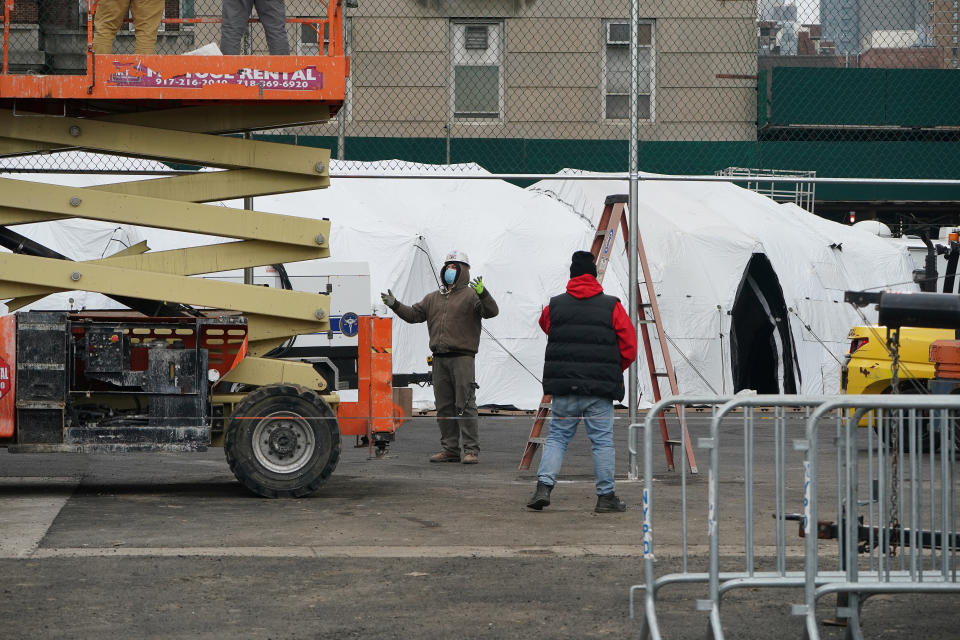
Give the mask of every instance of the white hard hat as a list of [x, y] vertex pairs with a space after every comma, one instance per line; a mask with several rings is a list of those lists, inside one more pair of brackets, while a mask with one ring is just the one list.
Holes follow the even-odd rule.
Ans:
[[469, 259], [466, 253], [455, 249], [446, 254], [444, 260], [444, 264], [451, 262], [459, 262], [464, 264], [468, 267], [470, 266]]

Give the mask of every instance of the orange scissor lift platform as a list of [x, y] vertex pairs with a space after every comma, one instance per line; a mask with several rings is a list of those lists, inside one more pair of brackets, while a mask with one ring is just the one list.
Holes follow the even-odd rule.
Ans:
[[[11, 29], [15, 0], [3, 0], [3, 47], [0, 77], [0, 104], [16, 103], [27, 111], [31, 105], [43, 104], [61, 107], [60, 115], [77, 115], [138, 109], [162, 109], [200, 103], [249, 102], [287, 104], [302, 103], [328, 107], [332, 116], [343, 103], [350, 64], [343, 47], [343, 16], [340, 2], [329, 2], [326, 16], [314, 18], [289, 18], [287, 22], [310, 26], [320, 34], [327, 34], [326, 53], [314, 56], [95, 55], [92, 48], [95, 0], [87, 0], [87, 38], [85, 73], [69, 75], [42, 75], [27, 73], [11, 73]], [[191, 25], [220, 22], [209, 18], [163, 19], [166, 24]]]
[[[53, 292], [77, 289], [167, 301], [194, 294], [196, 275], [329, 256], [330, 220], [308, 219], [249, 211], [237, 216], [212, 202], [329, 187], [329, 150], [220, 135], [327, 122], [343, 105], [350, 63], [344, 54], [342, 4], [336, 0], [324, 5], [325, 16], [289, 18], [286, 22], [309, 25], [317, 31], [321, 56], [94, 55], [92, 48], [95, 0], [87, 0], [87, 40], [83, 73], [56, 75], [15, 72], [10, 53], [14, 0], [3, 1], [3, 48], [0, 75], [0, 159], [72, 151], [221, 170], [188, 172], [167, 177], [86, 187], [65, 187], [0, 177], [0, 227], [76, 217], [232, 238], [235, 242], [151, 253], [145, 244], [91, 263], [69, 263], [43, 256], [0, 255], [0, 299], [8, 299], [11, 311]], [[245, 358], [222, 379], [248, 389], [278, 380], [324, 391], [325, 380], [307, 363], [272, 360], [266, 355], [294, 335], [329, 331], [329, 300], [323, 295], [277, 290], [283, 297], [268, 302], [261, 287], [220, 282], [236, 291], [230, 311], [242, 313], [249, 321]], [[362, 388], [357, 403], [340, 403], [341, 432], [373, 443], [386, 441], [402, 419], [390, 391], [390, 322], [372, 319], [362, 327], [359, 353]], [[229, 405], [242, 401], [241, 394], [214, 393], [213, 400]], [[108, 161], [108, 172], [129, 173], [129, 160]], [[220, 22], [210, 18], [164, 19], [181, 25]], [[328, 387], [326, 398], [336, 404], [337, 398]]]

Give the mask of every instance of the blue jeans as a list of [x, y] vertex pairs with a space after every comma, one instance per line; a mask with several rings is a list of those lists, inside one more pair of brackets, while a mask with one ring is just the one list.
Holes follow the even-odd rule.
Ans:
[[614, 492], [615, 449], [613, 443], [613, 426], [614, 418], [613, 403], [611, 399], [593, 396], [570, 395], [568, 396], [554, 396], [552, 402], [552, 415], [549, 425], [549, 434], [546, 440], [538, 470], [539, 481], [552, 486], [556, 483], [569, 442], [572, 440], [581, 417], [584, 421], [587, 435], [591, 441], [597, 496]]

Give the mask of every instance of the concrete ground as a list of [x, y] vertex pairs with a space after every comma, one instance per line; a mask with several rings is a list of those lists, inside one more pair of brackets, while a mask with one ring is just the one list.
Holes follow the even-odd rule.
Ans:
[[[331, 481], [317, 494], [302, 500], [265, 500], [250, 495], [234, 480], [219, 449], [200, 454], [56, 455], [12, 455], [0, 450], [0, 638], [425, 638], [626, 638], [638, 636], [640, 624], [629, 617], [629, 586], [642, 582], [640, 484], [620, 480], [617, 491], [633, 508], [622, 514], [595, 514], [590, 447], [581, 430], [571, 447], [551, 507], [536, 513], [523, 507], [535, 484], [535, 473], [516, 470], [531, 421], [530, 417], [484, 417], [481, 426], [481, 464], [427, 464], [427, 457], [437, 450], [439, 435], [433, 419], [416, 418], [402, 428], [387, 458], [367, 459], [367, 450], [347, 448]], [[899, 596], [871, 598], [863, 609], [867, 637], [890, 638], [920, 633], [927, 638], [955, 638], [955, 599], [942, 597], [908, 598]], [[724, 602], [723, 617], [728, 638], [801, 637], [801, 619], [790, 616], [790, 605], [800, 601], [800, 593], [790, 590], [733, 592]], [[665, 472], [661, 450], [656, 453], [657, 575], [679, 570], [679, 474]], [[695, 599], [705, 597], [704, 586], [663, 590], [660, 627], [666, 638], [700, 638], [706, 629], [706, 615], [695, 610]], [[689, 523], [695, 561], [704, 563], [705, 522], [696, 518]], [[618, 476], [627, 470], [626, 421], [617, 420]], [[707, 479], [702, 475], [688, 477], [691, 500], [702, 501]], [[725, 540], [737, 540], [736, 516], [724, 522]], [[742, 561], [742, 545], [724, 548], [732, 565]], [[733, 441], [720, 450], [735, 461], [742, 445]], [[842, 638], [844, 630], [823, 626], [824, 638]], [[737, 470], [720, 481], [736, 489]], [[771, 458], [760, 455], [760, 469], [772, 469]], [[821, 618], [833, 612], [824, 605]]]

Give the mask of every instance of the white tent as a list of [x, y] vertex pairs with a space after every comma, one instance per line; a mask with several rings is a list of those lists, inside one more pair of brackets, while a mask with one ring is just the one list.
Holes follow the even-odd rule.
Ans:
[[[847, 330], [863, 321], [842, 301], [843, 289], [863, 289], [910, 281], [911, 266], [905, 252], [870, 234], [826, 221], [791, 205], [782, 205], [730, 184], [646, 182], [640, 184], [640, 224], [683, 393], [735, 391], [734, 372], [744, 381], [787, 387], [791, 374], [803, 393], [833, 393], [839, 391], [839, 357], [846, 349]], [[486, 321], [477, 362], [479, 403], [533, 408], [539, 400], [545, 338], [535, 322], [548, 298], [564, 291], [571, 252], [589, 247], [606, 195], [626, 192], [626, 182], [573, 180], [570, 174], [523, 189], [499, 180], [457, 179], [337, 179], [325, 190], [255, 198], [256, 210], [332, 219], [331, 258], [340, 261], [369, 261], [374, 311], [389, 313], [379, 302], [379, 292], [390, 288], [403, 303], [414, 303], [437, 286], [435, 271], [443, 254], [455, 247], [470, 254], [472, 275], [481, 275], [501, 308], [499, 317]], [[427, 338], [425, 325], [410, 325], [394, 320], [394, 371], [426, 372]], [[209, 242], [210, 238], [146, 228], [127, 230], [126, 244], [145, 237], [154, 251]], [[620, 241], [604, 286], [626, 303], [627, 259]], [[333, 163], [332, 172], [432, 171], [438, 168], [386, 163]], [[44, 181], [82, 185], [117, 180], [116, 176], [33, 176]], [[776, 287], [769, 282], [771, 271], [782, 292], [781, 332], [769, 331], [779, 312], [770, 306]], [[59, 249], [76, 260], [100, 257], [103, 247], [81, 252]], [[419, 406], [430, 405], [432, 390], [416, 387], [414, 398]], [[85, 231], [61, 228], [46, 239], [86, 235]], [[766, 337], [752, 348], [745, 337], [756, 333]], [[738, 334], [738, 348], [731, 353], [731, 327]], [[763, 366], [751, 367], [750, 358], [759, 354]], [[483, 173], [478, 166], [461, 166], [458, 170]], [[39, 228], [24, 234], [40, 239]], [[114, 231], [119, 225], [101, 225]]]
[[[682, 393], [731, 393], [747, 388], [815, 394], [840, 392], [840, 362], [848, 346], [847, 335], [851, 326], [864, 323], [863, 317], [843, 301], [843, 291], [893, 287], [912, 291], [912, 264], [906, 251], [874, 235], [818, 217], [792, 204], [778, 205], [768, 198], [728, 183], [655, 181], [656, 175], [648, 174], [638, 187], [639, 224]], [[606, 195], [625, 192], [625, 182], [562, 179], [539, 182], [528, 189], [561, 202], [597, 224]], [[604, 287], [625, 299], [628, 265], [621, 243]], [[875, 322], [875, 313], [864, 309], [867, 318]]]

